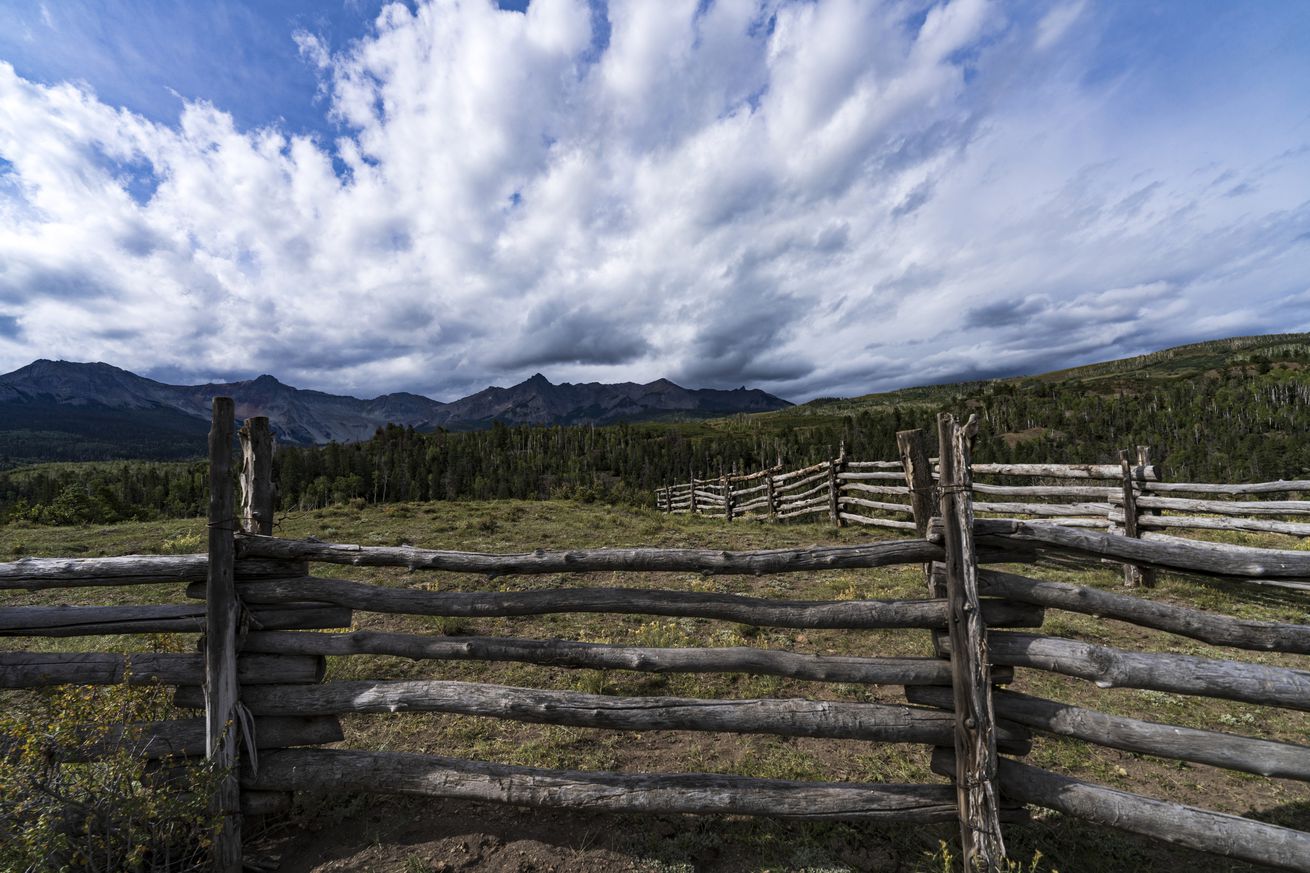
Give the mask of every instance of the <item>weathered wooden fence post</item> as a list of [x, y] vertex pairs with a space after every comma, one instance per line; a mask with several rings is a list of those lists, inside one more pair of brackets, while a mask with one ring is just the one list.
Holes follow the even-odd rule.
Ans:
[[274, 491], [272, 478], [273, 436], [266, 416], [248, 418], [239, 433], [243, 459], [241, 474], [241, 528], [244, 533], [269, 536], [273, 534], [274, 507]]
[[726, 473], [721, 473], [720, 482], [724, 503], [724, 517], [726, 521], [731, 522], [734, 516], [734, 510], [731, 480]]
[[234, 424], [234, 402], [228, 397], [212, 398], [212, 420], [208, 443], [209, 462], [208, 561], [204, 647], [205, 680], [206, 756], [222, 773], [212, 803], [212, 812], [220, 819], [213, 850], [215, 873], [242, 873], [242, 853], [237, 722], [238, 689], [236, 659], [236, 636], [239, 616], [234, 581], [235, 555], [234, 530], [236, 525], [232, 475], [232, 443]]
[[[1147, 471], [1151, 466], [1151, 448], [1147, 446], [1136, 446], [1136, 453], [1137, 466], [1136, 473], [1137, 496], [1149, 496]], [[1141, 579], [1143, 587], [1154, 587], [1156, 580], [1156, 572], [1154, 568], [1141, 568]], [[1160, 509], [1147, 509], [1138, 511], [1138, 519], [1143, 515], [1160, 515]], [[1156, 481], [1161, 481], [1162, 477], [1160, 472], [1157, 468], [1154, 472]], [[1139, 530], [1138, 537], [1141, 536], [1139, 522]]]
[[961, 829], [962, 856], [967, 869], [989, 871], [1004, 869], [1005, 851], [1000, 829], [999, 802], [996, 785], [997, 756], [986, 631], [981, 615], [977, 583], [977, 560], [974, 546], [971, 486], [971, 441], [977, 430], [976, 417], [961, 427], [952, 415], [944, 413], [938, 416], [940, 480], [940, 507], [944, 538], [953, 696], [955, 715], [955, 781]]
[[765, 477], [766, 492], [768, 507], [768, 517], [776, 522], [778, 503], [775, 485], [774, 473], [770, 472]]
[[690, 499], [689, 514], [693, 516], [698, 514], [697, 493], [696, 494], [697, 481], [694, 475], [694, 469], [690, 475]]
[[830, 454], [828, 465], [829, 509], [830, 520], [834, 527], [840, 528], [844, 526], [844, 521], [841, 517], [840, 509], [839, 474], [844, 463], [844, 445], [841, 452], [836, 457]]

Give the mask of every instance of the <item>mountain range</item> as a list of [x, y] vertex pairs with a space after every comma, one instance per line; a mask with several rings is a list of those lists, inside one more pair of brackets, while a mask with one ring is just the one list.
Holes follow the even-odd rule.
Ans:
[[647, 384], [617, 383], [553, 384], [540, 374], [509, 388], [491, 387], [446, 404], [411, 392], [387, 394], [367, 400], [292, 387], [267, 374], [245, 381], [184, 386], [165, 384], [104, 363], [40, 360], [0, 377], [0, 459], [18, 460], [135, 457], [185, 457], [202, 454], [212, 396], [233, 396], [238, 419], [267, 414], [280, 442], [304, 445], [365, 440], [387, 423], [423, 430], [478, 430], [499, 422], [509, 425], [564, 425], [707, 418], [784, 409], [792, 404], [758, 389], [686, 389], [664, 378]]

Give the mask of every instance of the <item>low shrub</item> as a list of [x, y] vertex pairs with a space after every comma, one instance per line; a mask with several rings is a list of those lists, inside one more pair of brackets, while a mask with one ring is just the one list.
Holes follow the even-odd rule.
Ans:
[[144, 740], [126, 725], [170, 717], [166, 688], [120, 685], [94, 688], [67, 686], [24, 698], [21, 706], [8, 705], [0, 713], [0, 870], [28, 873], [51, 871], [74, 873], [182, 873], [207, 866], [215, 822], [207, 808], [217, 775], [200, 759], [174, 758], [147, 762], [140, 754]]

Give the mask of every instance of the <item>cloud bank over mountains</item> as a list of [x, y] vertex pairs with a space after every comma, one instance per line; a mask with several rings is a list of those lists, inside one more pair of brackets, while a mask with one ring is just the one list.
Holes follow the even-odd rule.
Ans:
[[523, 13], [476, 1], [386, 5], [358, 40], [336, 45], [307, 27], [286, 32], [317, 76], [326, 133], [240, 127], [224, 106], [189, 100], [175, 123], [102, 102], [87, 83], [39, 84], [0, 62], [0, 372], [39, 357], [105, 361], [168, 381], [205, 382], [269, 372], [309, 388], [364, 395], [406, 390], [446, 399], [542, 370], [558, 381], [654, 381], [720, 387], [750, 384], [792, 399], [1045, 369], [1222, 335], [1310, 329], [1310, 113], [1299, 83], [1310, 80], [1310, 63], [1297, 48], [1310, 19], [1252, 21], [1217, 7], [1203, 24], [1184, 11], [1145, 21], [1080, 2], [1019, 6], [973, 0], [923, 2], [587, 2], [533, 0]]

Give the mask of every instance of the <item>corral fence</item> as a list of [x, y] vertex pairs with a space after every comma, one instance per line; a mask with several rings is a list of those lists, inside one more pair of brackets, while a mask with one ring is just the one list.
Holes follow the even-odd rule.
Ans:
[[[228, 774], [213, 802], [224, 823], [215, 850], [216, 871], [241, 870], [241, 816], [277, 809], [297, 790], [404, 793], [545, 807], [655, 814], [700, 813], [904, 823], [959, 821], [962, 855], [973, 869], [1002, 869], [1005, 858], [1002, 824], [1024, 819], [1029, 805], [1234, 858], [1310, 872], [1310, 833], [1131, 794], [1023, 763], [1035, 731], [1117, 749], [1283, 778], [1310, 780], [1310, 747], [1142, 721], [1005, 690], [1019, 668], [1054, 672], [1098, 683], [1310, 711], [1310, 673], [1289, 668], [1174, 654], [1132, 652], [1039, 633], [1049, 608], [1092, 614], [1237, 649], [1309, 654], [1310, 626], [1249, 620], [986, 568], [990, 563], [1031, 564], [1044, 555], [1107, 560], [1233, 580], [1285, 582], [1310, 579], [1310, 552], [1252, 549], [1165, 538], [1141, 540], [1101, 531], [1013, 520], [975, 520], [970, 455], [974, 427], [941, 417], [936, 493], [911, 492], [937, 511], [912, 538], [857, 545], [752, 551], [635, 548], [492, 554], [290, 540], [271, 536], [273, 497], [267, 420], [251, 419], [242, 430], [241, 510], [236, 512], [230, 467], [234, 406], [217, 397], [210, 442], [211, 488], [208, 555], [24, 560], [0, 565], [0, 588], [22, 591], [169, 582], [205, 605], [11, 606], [0, 609], [0, 633], [10, 636], [70, 636], [201, 630], [199, 655], [20, 652], [0, 654], [0, 687], [23, 688], [69, 683], [157, 682], [177, 686], [176, 704], [204, 711], [204, 717], [133, 725], [155, 754], [207, 755]], [[934, 747], [933, 769], [950, 783], [914, 784], [791, 781], [712, 774], [587, 772], [522, 767], [440, 756], [318, 746], [341, 741], [340, 714], [440, 712], [589, 728], [731, 732], [921, 744]], [[936, 657], [832, 657], [756, 648], [635, 647], [561, 640], [313, 630], [352, 627], [352, 610], [430, 616], [476, 617], [609, 613], [701, 618], [783, 628], [894, 629], [932, 634]], [[799, 698], [730, 700], [618, 696], [440, 680], [323, 682], [325, 657], [363, 654], [437, 661], [474, 660], [651, 672], [731, 672], [903, 687], [905, 704]], [[753, 575], [908, 565], [928, 567], [924, 599], [825, 601], [767, 599], [706, 591], [595, 587], [514, 591], [440, 592], [310, 576], [309, 562], [459, 572], [488, 576], [634, 571]], [[926, 477], [927, 457], [910, 465]]]
[[[1131, 537], [1149, 539], [1182, 529], [1274, 533], [1297, 537], [1310, 537], [1310, 499], [1258, 499], [1266, 495], [1296, 495], [1310, 491], [1310, 479], [1241, 484], [1165, 482], [1161, 467], [1151, 462], [1151, 447], [1138, 445], [1134, 454], [1121, 450], [1119, 463], [970, 463], [973, 509], [978, 517], [1022, 519], [1044, 524], [1101, 529]], [[941, 474], [936, 458], [928, 457], [921, 431], [904, 431], [897, 435], [899, 460], [851, 460], [843, 450], [828, 459], [800, 469], [784, 470], [781, 465], [752, 473], [725, 475], [656, 489], [655, 506], [665, 513], [723, 517], [727, 520], [781, 520], [824, 517], [835, 527], [856, 524], [922, 533], [937, 510], [934, 490]], [[1125, 564], [1125, 583], [1131, 586], [1154, 584], [1151, 569]]]

